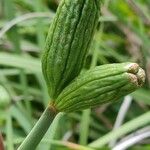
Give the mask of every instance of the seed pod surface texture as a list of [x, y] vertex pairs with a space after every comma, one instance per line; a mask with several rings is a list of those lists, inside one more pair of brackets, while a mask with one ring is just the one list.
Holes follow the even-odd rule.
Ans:
[[55, 99], [62, 90], [79, 74], [83, 66], [89, 46], [91, 42], [99, 17], [99, 6], [100, 8], [99, 0], [62, 0], [59, 6], [55, 17], [52, 23], [47, 37], [45, 51], [42, 60], [42, 64], [43, 72], [48, 88], [50, 96]]
[[86, 109], [89, 108], [94, 107], [100, 104], [108, 102], [112, 102], [117, 100], [126, 95], [134, 91], [138, 88], [142, 86], [145, 80], [145, 73], [143, 69], [138, 66], [138, 64], [134, 63], [121, 63], [117, 64], [111, 64], [99, 66], [89, 70], [79, 75], [69, 86], [64, 89], [58, 97], [55, 102], [55, 107], [59, 110], [57, 111], [69, 112]]
[[98, 22], [100, 5], [100, 0], [62, 0], [59, 6], [55, 17], [50, 27], [47, 38], [46, 43], [45, 50], [42, 59], [42, 68], [43, 72], [48, 88], [51, 98], [56, 99], [60, 93], [80, 72], [83, 66], [89, 46], [93, 37], [94, 32], [96, 28]]

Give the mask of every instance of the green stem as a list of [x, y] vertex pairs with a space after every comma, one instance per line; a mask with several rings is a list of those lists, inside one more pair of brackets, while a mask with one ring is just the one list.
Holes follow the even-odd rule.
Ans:
[[80, 135], [79, 143], [83, 145], [87, 145], [88, 135], [89, 133], [90, 119], [91, 110], [89, 109], [85, 110], [83, 110], [83, 112], [81, 120]]
[[53, 121], [55, 117], [57, 114], [52, 107], [47, 107], [43, 113], [39, 120], [33, 128], [29, 134], [25, 139], [21, 145], [19, 146], [18, 150], [28, 150], [32, 148], [32, 150], [34, 150], [40, 142], [45, 134], [49, 127]]

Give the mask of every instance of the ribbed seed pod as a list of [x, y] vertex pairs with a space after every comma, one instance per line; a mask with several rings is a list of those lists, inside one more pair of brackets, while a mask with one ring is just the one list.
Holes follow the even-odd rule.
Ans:
[[58, 111], [69, 112], [86, 109], [92, 107], [96, 106], [103, 103], [115, 101], [124, 96], [134, 91], [138, 88], [142, 86], [145, 80], [145, 72], [135, 63], [122, 63], [118, 64], [113, 64], [103, 65], [90, 70], [85, 72], [77, 77], [70, 85], [63, 90], [56, 100], [54, 104]]
[[100, 0], [62, 0], [59, 6], [55, 17], [50, 27], [47, 38], [46, 43], [45, 50], [42, 59], [42, 68], [43, 72], [48, 88], [50, 96], [55, 100], [59, 94], [80, 72], [83, 66], [89, 46], [91, 42], [92, 38], [98, 22], [100, 5]]

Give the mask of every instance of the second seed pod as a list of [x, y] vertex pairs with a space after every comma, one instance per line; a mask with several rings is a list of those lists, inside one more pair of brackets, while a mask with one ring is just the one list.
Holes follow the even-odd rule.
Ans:
[[139, 67], [139, 65], [135, 63], [120, 63], [116, 64], [110, 64], [99, 66], [96, 67], [85, 72], [84, 73], [79, 75], [72, 83], [63, 90], [56, 100], [54, 104], [55, 108], [59, 111], [66, 112], [71, 112], [85, 109], [97, 106], [101, 104], [109, 102], [113, 102], [134, 91], [143, 85], [145, 80], [145, 73], [143, 69]]

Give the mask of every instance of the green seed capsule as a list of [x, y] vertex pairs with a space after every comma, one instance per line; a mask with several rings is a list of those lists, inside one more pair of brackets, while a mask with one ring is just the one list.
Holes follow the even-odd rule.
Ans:
[[42, 68], [43, 72], [48, 88], [50, 96], [55, 100], [61, 92], [80, 72], [83, 66], [89, 46], [93, 37], [94, 32], [96, 28], [98, 22], [100, 6], [100, 0], [62, 0], [59, 6], [55, 17], [50, 27], [46, 42], [45, 50], [42, 59]]
[[54, 104], [58, 111], [69, 112], [86, 109], [92, 107], [94, 107], [98, 105], [103, 103], [115, 101], [124, 96], [134, 91], [138, 88], [142, 86], [145, 80], [145, 73], [137, 64], [133, 63], [121, 63], [119, 64], [113, 64], [103, 65], [90, 70], [80, 75], [67, 87], [63, 90], [56, 100]]

